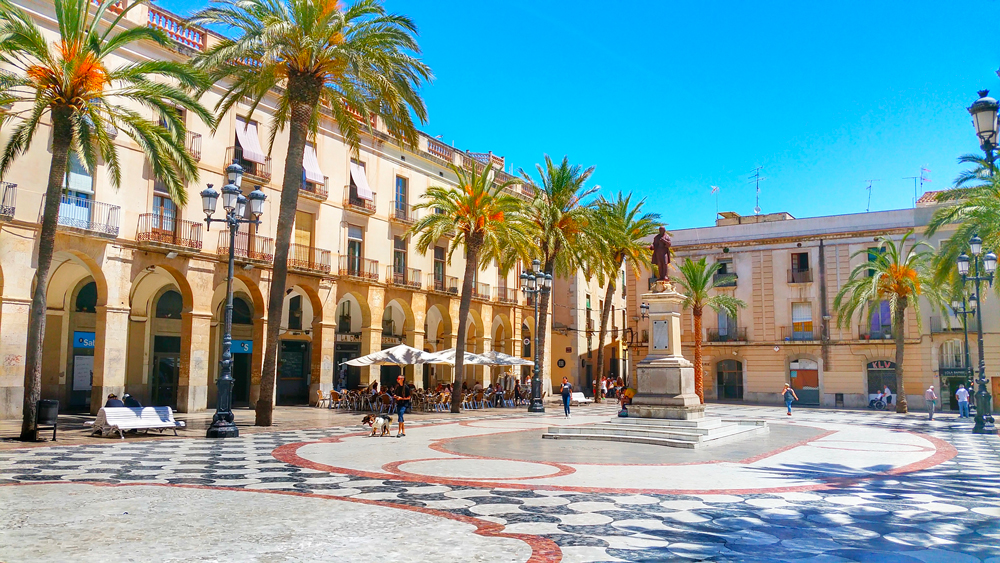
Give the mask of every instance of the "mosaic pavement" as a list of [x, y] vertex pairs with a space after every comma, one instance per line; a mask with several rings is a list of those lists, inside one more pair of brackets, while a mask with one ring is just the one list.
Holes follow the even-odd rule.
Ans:
[[579, 442], [577, 448], [621, 449], [623, 463], [610, 462], [604, 450], [600, 463], [588, 464], [576, 458], [553, 462], [469, 453], [456, 445], [475, 443], [476, 436], [506, 434], [531, 442], [543, 426], [606, 421], [613, 405], [580, 409], [573, 419], [520, 413], [454, 422], [442, 417], [409, 422], [407, 438], [366, 438], [354, 427], [256, 434], [229, 441], [182, 439], [0, 451], [0, 507], [0, 561], [138, 561], [137, 553], [156, 553], [156, 561], [730, 561], [1000, 563], [1000, 440], [970, 434], [970, 423], [945, 415], [930, 423], [921, 417], [845, 411], [798, 410], [791, 421], [777, 408], [709, 405], [710, 416], [766, 418], [776, 427], [803, 425], [812, 429], [803, 440], [740, 460], [713, 462], [711, 453], [689, 458], [659, 450], [638, 461], [622, 444]]

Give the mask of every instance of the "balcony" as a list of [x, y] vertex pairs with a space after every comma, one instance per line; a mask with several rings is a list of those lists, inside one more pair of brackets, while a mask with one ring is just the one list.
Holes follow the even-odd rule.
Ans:
[[0, 219], [5, 220], [12, 220], [15, 213], [15, 209], [17, 189], [17, 184], [5, 182], [0, 182], [0, 191], [2, 191], [2, 199], [0, 199]]
[[499, 303], [510, 304], [517, 304], [517, 289], [513, 288], [507, 288], [504, 284], [497, 287], [497, 300]]
[[[930, 329], [932, 334], [941, 333], [963, 333], [963, 326], [961, 316], [951, 317], [951, 318], [936, 316], [930, 317]], [[977, 331], [977, 326], [975, 316], [970, 315], [968, 318], [968, 331], [972, 333]]]
[[742, 327], [731, 327], [721, 332], [719, 328], [711, 328], [707, 329], [707, 342], [747, 342], [746, 328]]
[[862, 340], [890, 340], [893, 338], [891, 325], [866, 324], [859, 326], [859, 338]]
[[489, 284], [481, 283], [475, 283], [473, 286], [472, 299], [482, 301], [489, 301], [491, 297], [490, 290], [491, 289]]
[[445, 293], [453, 295], [457, 295], [459, 292], [458, 277], [438, 275], [432, 273], [433, 274], [428, 274], [427, 285], [429, 289], [436, 292]]
[[413, 268], [407, 268], [397, 269], [391, 265], [386, 268], [386, 277], [387, 283], [394, 286], [415, 289], [421, 289], [421, 271]]
[[185, 148], [195, 161], [200, 161], [202, 150], [202, 136], [198, 133], [190, 131], [186, 131], [185, 144]]
[[343, 255], [339, 257], [339, 275], [345, 277], [358, 279], [366, 281], [373, 281], [377, 282], [379, 278], [378, 273], [378, 261], [350, 255]]
[[80, 197], [64, 195], [60, 201], [58, 220], [58, 226], [74, 230], [86, 231], [91, 234], [113, 238], [118, 237], [120, 208], [117, 206]]
[[300, 188], [299, 195], [311, 199], [318, 201], [325, 201], [328, 197], [328, 178], [324, 176], [324, 182], [320, 184], [304, 180]]
[[182, 46], [197, 51], [203, 51], [205, 47], [205, 34], [202, 30], [190, 26], [168, 13], [161, 11], [153, 6], [149, 6], [148, 15], [148, 27], [161, 30], [172, 40]]
[[[272, 238], [249, 234], [249, 232], [237, 232], [235, 242], [234, 255], [237, 260], [269, 263], [273, 263], [273, 254], [274, 242]], [[229, 230], [220, 231], [218, 239], [217, 255], [224, 259], [228, 259], [230, 241]]]
[[412, 206], [400, 201], [393, 200], [390, 205], [390, 222], [392, 222], [408, 226], [414, 224], [417, 218], [416, 213]]
[[147, 213], [139, 216], [136, 240], [141, 245], [156, 247], [162, 247], [172, 251], [200, 251], [202, 247], [202, 232], [203, 224], [199, 222], [177, 220], [177, 218], [156, 213]]
[[781, 340], [798, 342], [803, 341], [816, 341], [820, 340], [818, 333], [813, 329], [796, 330], [792, 327], [784, 326], [781, 329]]
[[738, 278], [737, 273], [715, 273], [713, 276], [714, 287], [721, 288], [736, 287]]
[[316, 248], [310, 246], [293, 243], [289, 245], [288, 262], [288, 267], [291, 269], [313, 273], [331, 273], [331, 255], [330, 251]]
[[453, 163], [454, 155], [454, 149], [451, 147], [434, 139], [428, 138], [428, 152], [432, 155], [441, 159], [449, 163], [449, 164]]
[[245, 175], [249, 177], [265, 183], [270, 182], [272, 176], [271, 169], [271, 158], [266, 156], [263, 164], [244, 159], [242, 147], [236, 146], [227, 147], [226, 154], [226, 158], [223, 164], [223, 168], [234, 162], [242, 167]]
[[377, 194], [373, 192], [373, 199], [371, 200], [360, 198], [355, 194], [352, 195], [349, 186], [345, 190], [344, 208], [347, 210], [352, 211], [366, 215], [373, 215], [376, 211], [376, 206], [375, 201]]
[[789, 269], [788, 272], [787, 283], [791, 284], [794, 283], [810, 283], [813, 281], [812, 270], [805, 270]]

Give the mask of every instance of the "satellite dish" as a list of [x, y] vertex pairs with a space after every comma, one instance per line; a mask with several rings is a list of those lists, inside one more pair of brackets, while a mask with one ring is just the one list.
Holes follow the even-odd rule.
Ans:
[[758, 215], [760, 214], [761, 210], [762, 209], [758, 206], [757, 205], [754, 209], [754, 213]]

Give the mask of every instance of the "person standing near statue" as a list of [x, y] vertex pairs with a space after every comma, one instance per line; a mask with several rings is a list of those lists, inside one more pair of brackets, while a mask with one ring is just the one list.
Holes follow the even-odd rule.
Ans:
[[669, 282], [669, 265], [671, 261], [670, 255], [671, 243], [671, 238], [667, 233], [665, 228], [661, 226], [658, 233], [654, 238], [651, 246], [649, 247], [652, 252], [651, 263], [657, 267], [657, 281]]

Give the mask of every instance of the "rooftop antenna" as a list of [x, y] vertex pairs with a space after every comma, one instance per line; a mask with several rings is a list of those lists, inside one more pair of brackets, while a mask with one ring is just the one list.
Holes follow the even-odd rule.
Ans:
[[873, 182], [882, 181], [879, 179], [872, 179], [868, 181], [868, 186], [864, 189], [867, 189], [869, 193], [868, 196], [868, 204], [865, 212], [870, 212], [870, 207], [871, 197], [873, 186]]
[[911, 177], [904, 177], [901, 179], [912, 179], [914, 182], [914, 195], [913, 204], [915, 208], [918, 197], [917, 180], [921, 177], [919, 176], [915, 176]]
[[924, 188], [924, 183], [929, 183], [932, 181], [928, 176], [931, 171], [925, 167], [921, 167], [919, 176], [905, 177], [902, 179], [912, 179], [914, 182], [914, 206], [915, 208], [919, 197], [917, 183], [919, 179], [919, 183], [920, 193], [922, 193]]
[[759, 200], [760, 190], [759, 186], [760, 182], [765, 180], [768, 178], [760, 176], [760, 172], [763, 166], [759, 166], [754, 169], [748, 177], [748, 183], [754, 183], [756, 188], [756, 201], [754, 211], [755, 215], [759, 215], [761, 211], [759, 204]]

